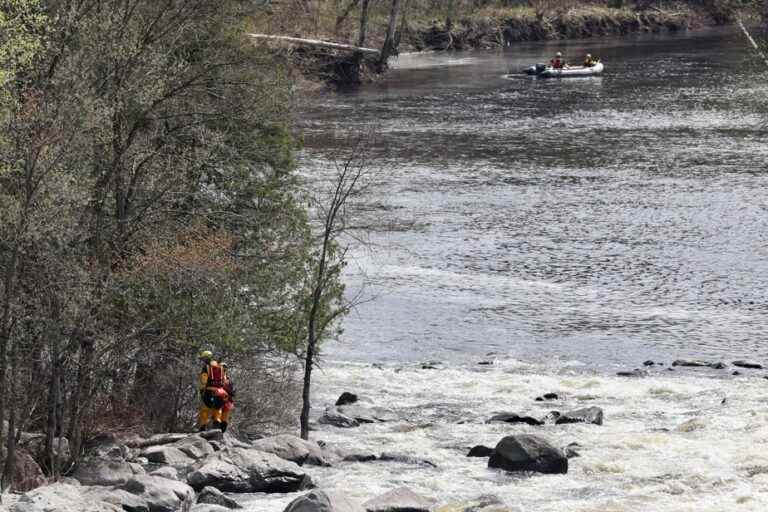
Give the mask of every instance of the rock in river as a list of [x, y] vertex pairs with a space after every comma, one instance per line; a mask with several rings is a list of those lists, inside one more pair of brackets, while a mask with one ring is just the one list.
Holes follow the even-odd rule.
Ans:
[[344, 391], [337, 400], [335, 404], [336, 406], [340, 406], [352, 404], [358, 402], [358, 396], [353, 393]]
[[283, 512], [364, 512], [363, 507], [340, 492], [336, 491], [330, 491], [314, 490], [293, 500], [286, 508]]
[[429, 512], [435, 503], [432, 499], [419, 495], [407, 487], [400, 487], [367, 501], [364, 505], [365, 509], [369, 512]]
[[562, 414], [555, 422], [557, 424], [584, 423], [588, 423], [598, 425], [603, 425], [603, 411], [600, 407], [591, 407], [570, 411]]
[[311, 465], [327, 466], [330, 464], [326, 460], [320, 447], [317, 443], [305, 440], [295, 436], [284, 434], [265, 438], [252, 442], [253, 448], [262, 451], [274, 454], [283, 459], [302, 465], [306, 464]]
[[467, 457], [489, 457], [493, 452], [493, 448], [488, 447], [483, 445], [477, 445], [472, 447], [468, 453], [467, 452]]
[[735, 366], [748, 369], [763, 369], [763, 366], [760, 364], [752, 362], [740, 360], [736, 361], [734, 361], [731, 363]]
[[225, 492], [255, 492], [278, 493], [293, 492], [312, 487], [311, 478], [296, 464], [282, 459], [272, 454], [253, 449], [233, 448], [227, 451], [218, 452], [199, 463], [187, 477], [189, 484], [199, 490], [209, 485]]
[[543, 422], [537, 419], [527, 416], [521, 416], [515, 413], [500, 413], [502, 414], [497, 414], [490, 418], [486, 423], [501, 422], [513, 424], [522, 423], [533, 426], [543, 425]]
[[517, 435], [504, 437], [496, 446], [494, 452], [489, 459], [488, 467], [503, 469], [507, 471], [530, 471], [551, 474], [563, 474], [568, 472], [568, 459], [562, 451], [541, 438], [533, 435]]

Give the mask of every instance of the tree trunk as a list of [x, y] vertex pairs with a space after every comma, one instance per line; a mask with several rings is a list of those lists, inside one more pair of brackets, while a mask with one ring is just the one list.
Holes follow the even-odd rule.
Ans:
[[392, 6], [391, 10], [385, 38], [379, 62], [380, 69], [385, 69], [389, 58], [397, 53], [396, 28], [401, 4], [401, 0], [392, 0]]
[[16, 414], [17, 404], [15, 403], [16, 393], [16, 365], [17, 361], [15, 356], [16, 350], [15, 344], [11, 344], [8, 355], [9, 359], [10, 378], [7, 387], [4, 392], [10, 397], [10, 401], [7, 405], [8, 419], [8, 426], [6, 444], [6, 456], [5, 463], [0, 480], [0, 494], [11, 486], [13, 482], [15, 474], [15, 452], [17, 439], [16, 438]]
[[453, 22], [454, 10], [455, 0], [447, 0], [447, 8], [446, 19], [445, 23], [447, 32], [451, 32], [453, 27]]
[[364, 47], [366, 42], [370, 0], [362, 0], [361, 10], [360, 17], [360, 24], [358, 42], [358, 47]]
[[70, 415], [70, 423], [68, 431], [68, 436], [71, 448], [70, 452], [73, 459], [77, 459], [82, 443], [82, 430], [85, 414], [83, 404], [87, 402], [90, 397], [92, 369], [94, 358], [94, 342], [85, 334], [80, 342], [80, 355], [78, 369], [77, 379], [72, 399]]
[[[353, 9], [356, 8], [360, 0], [351, 0], [347, 6], [341, 14], [337, 16], [334, 29], [334, 34], [338, 35], [341, 30], [341, 27], [344, 22], [349, 16]], [[364, 0], [364, 4], [368, 3]]]

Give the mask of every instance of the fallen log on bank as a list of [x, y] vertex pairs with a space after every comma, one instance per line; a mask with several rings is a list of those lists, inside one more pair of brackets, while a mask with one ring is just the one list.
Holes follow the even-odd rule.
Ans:
[[248, 34], [251, 38], [279, 41], [296, 44], [311, 46], [315, 46], [351, 52], [359, 52], [374, 55], [379, 55], [380, 51], [375, 49], [360, 47], [352, 45], [325, 41], [308, 39], [285, 36], [270, 35], [264, 34]]

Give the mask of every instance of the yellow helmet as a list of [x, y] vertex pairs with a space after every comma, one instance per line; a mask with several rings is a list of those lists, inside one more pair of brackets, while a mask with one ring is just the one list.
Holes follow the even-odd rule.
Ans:
[[209, 361], [213, 359], [213, 353], [208, 350], [204, 350], [200, 352], [198, 357], [202, 360]]

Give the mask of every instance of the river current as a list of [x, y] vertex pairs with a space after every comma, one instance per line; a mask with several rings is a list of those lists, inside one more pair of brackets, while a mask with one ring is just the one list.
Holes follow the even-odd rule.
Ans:
[[[753, 65], [739, 33], [708, 32], [677, 36], [645, 36], [584, 42], [517, 45], [502, 51], [404, 56], [390, 75], [355, 94], [325, 97], [305, 111], [306, 171], [315, 172], [351, 138], [373, 126], [379, 134], [368, 150], [376, 183], [368, 198], [366, 223], [381, 226], [367, 236], [370, 246], [356, 250], [348, 281], [352, 291], [365, 282], [372, 301], [361, 305], [345, 322], [345, 336], [329, 352], [345, 360], [464, 359], [466, 355], [500, 351], [528, 361], [579, 358], [596, 365], [635, 364], [648, 357], [691, 356], [738, 357], [768, 355], [768, 202], [767, 145], [768, 79]], [[558, 49], [574, 61], [589, 52], [603, 59], [607, 70], [601, 77], [560, 80], [533, 79], [516, 73], [531, 63], [544, 60]]]
[[[353, 222], [371, 227], [363, 243], [353, 243], [346, 280], [350, 297], [362, 289], [363, 301], [346, 320], [341, 339], [326, 344], [313, 389], [315, 418], [345, 390], [360, 394], [364, 402], [392, 409], [402, 420], [347, 429], [316, 425], [311, 438], [348, 450], [400, 453], [431, 460], [436, 467], [394, 462], [342, 463], [308, 470], [321, 488], [341, 490], [360, 502], [404, 484], [446, 506], [492, 499], [501, 503], [495, 511], [764, 511], [768, 506], [768, 408], [766, 371], [742, 370], [734, 377], [731, 361], [744, 358], [768, 364], [768, 159], [768, 77], [754, 65], [738, 32], [701, 31], [675, 35], [640, 35], [617, 39], [522, 44], [496, 51], [401, 56], [391, 74], [355, 93], [324, 96], [304, 107], [301, 121], [306, 143], [300, 169], [311, 180], [325, 180], [351, 140], [375, 127], [376, 136], [367, 146], [373, 182]], [[535, 432], [561, 448], [574, 441], [582, 445], [566, 476], [518, 476], [487, 469], [486, 460], [464, 457], [473, 444], [495, 445], [504, 435]], [[575, 62], [588, 52], [603, 59], [607, 69], [601, 77], [545, 81], [518, 74], [525, 66], [546, 60], [557, 50]], [[595, 405], [605, 410], [605, 425], [548, 425], [537, 427], [484, 423], [494, 413], [509, 411], [541, 417], [548, 412]], [[297, 495], [249, 497], [247, 511], [280, 512]], [[677, 357], [727, 362], [726, 370], [668, 368]], [[666, 364], [647, 368], [647, 378], [617, 378], [615, 371], [639, 367], [646, 358]], [[557, 392], [562, 399], [551, 404], [533, 401], [544, 392]], [[434, 370], [421, 368], [424, 361], [438, 361]]]

